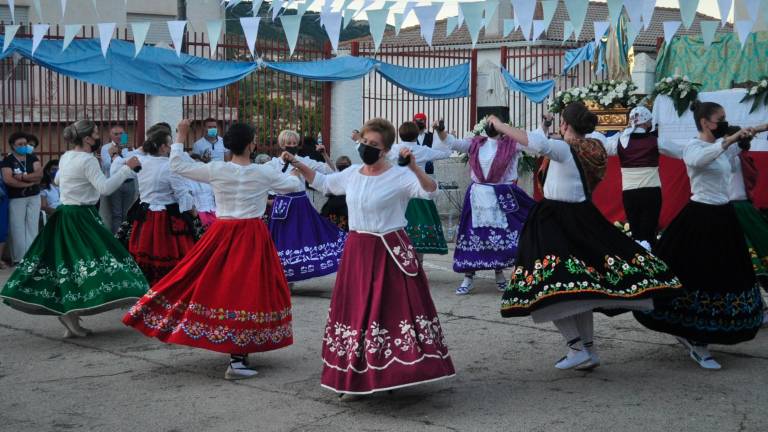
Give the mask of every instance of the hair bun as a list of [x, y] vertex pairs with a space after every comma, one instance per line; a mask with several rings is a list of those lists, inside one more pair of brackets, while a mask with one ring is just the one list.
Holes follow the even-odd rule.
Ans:
[[698, 99], [696, 100], [695, 100], [691, 103], [690, 110], [695, 112], [696, 110], [700, 108], [701, 104], [701, 103]]
[[64, 128], [63, 133], [63, 137], [65, 141], [70, 142], [75, 142], [77, 139], [77, 133], [76, 129], [73, 125], [69, 125]]

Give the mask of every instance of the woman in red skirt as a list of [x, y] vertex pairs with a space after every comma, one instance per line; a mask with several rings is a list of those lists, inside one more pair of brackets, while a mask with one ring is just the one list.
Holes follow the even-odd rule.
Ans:
[[187, 181], [180, 176], [171, 172], [168, 157], [172, 140], [170, 132], [164, 129], [158, 129], [147, 137], [142, 147], [145, 154], [138, 156], [143, 167], [138, 174], [140, 204], [136, 213], [129, 242], [129, 251], [143, 272], [151, 287], [172, 270], [194, 245], [194, 229], [193, 222], [194, 200]]
[[353, 166], [339, 173], [324, 175], [315, 172], [288, 153], [283, 154], [319, 192], [345, 196], [348, 207], [350, 233], [345, 245], [333, 293], [323, 341], [322, 357], [324, 362], [321, 385], [339, 393], [366, 394], [414, 385], [453, 376], [455, 372], [444, 339], [442, 328], [429, 292], [428, 282], [404, 228], [408, 224], [404, 214], [411, 198], [431, 199], [437, 191], [437, 184], [419, 167], [408, 149], [401, 150], [398, 166], [393, 166], [386, 155], [395, 141], [395, 127], [385, 119], [372, 119], [365, 124], [358, 150], [365, 166]]
[[[172, 172], [192, 180], [211, 184], [217, 204], [217, 219], [198, 242], [172, 271], [156, 284], [123, 318], [124, 323], [164, 342], [184, 345], [231, 354], [230, 364], [225, 374], [226, 379], [252, 378], [257, 373], [248, 363], [248, 353], [269, 351], [290, 345], [293, 341], [290, 295], [278, 256], [268, 231], [261, 219], [265, 210], [268, 192], [288, 193], [298, 191], [302, 186], [297, 177], [282, 173], [264, 165], [251, 164], [250, 156], [255, 131], [248, 124], [232, 124], [224, 137], [224, 146], [234, 155], [230, 162], [214, 161], [207, 164], [196, 162], [184, 153], [182, 144], [173, 144], [170, 159]], [[185, 120], [178, 127], [177, 142], [186, 142], [190, 121]]]

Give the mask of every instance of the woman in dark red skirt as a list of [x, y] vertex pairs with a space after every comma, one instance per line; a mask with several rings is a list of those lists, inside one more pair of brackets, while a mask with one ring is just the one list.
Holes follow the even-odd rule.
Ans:
[[[174, 144], [171, 152], [170, 167], [174, 173], [196, 181], [210, 183], [215, 195], [217, 206], [217, 219], [199, 241], [172, 271], [161, 280], [125, 315], [123, 322], [148, 336], [157, 338], [164, 342], [184, 345], [232, 354], [230, 364], [225, 374], [225, 379], [240, 379], [255, 376], [257, 372], [248, 362], [247, 354], [283, 348], [293, 343], [290, 295], [277, 253], [266, 226], [261, 219], [264, 213], [268, 191], [290, 193], [300, 189], [301, 184], [297, 177], [282, 173], [267, 166], [251, 164], [249, 157], [254, 135], [253, 128], [245, 124], [233, 124], [224, 136], [224, 146], [234, 154], [230, 162], [214, 161], [207, 164], [194, 161], [184, 153], [182, 144]], [[189, 128], [189, 121], [179, 124], [177, 141], [184, 142]]]
[[141, 202], [133, 223], [129, 244], [129, 251], [143, 272], [151, 287], [173, 269], [194, 245], [194, 226], [193, 221], [194, 201], [186, 180], [170, 171], [168, 155], [170, 151], [171, 139], [170, 133], [164, 129], [159, 129], [148, 137], [143, 146], [144, 155], [139, 156], [143, 168], [138, 174], [139, 193]]
[[402, 163], [408, 166], [392, 166], [386, 155], [395, 141], [395, 128], [385, 119], [373, 119], [366, 123], [358, 150], [365, 166], [353, 166], [339, 173], [327, 175], [318, 174], [289, 154], [283, 154], [318, 191], [338, 195], [345, 194], [348, 206], [350, 234], [346, 242], [333, 293], [323, 341], [322, 357], [324, 362], [321, 385], [339, 393], [366, 394], [429, 382], [452, 376], [455, 372], [444, 338], [442, 328], [429, 292], [428, 282], [404, 228], [408, 224], [404, 214], [411, 198], [431, 199], [437, 190], [437, 184], [419, 167], [408, 149], [401, 150]]

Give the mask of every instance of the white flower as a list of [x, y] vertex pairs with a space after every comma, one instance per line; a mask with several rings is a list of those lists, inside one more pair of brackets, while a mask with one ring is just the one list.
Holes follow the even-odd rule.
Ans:
[[559, 91], [556, 93], [556, 97], [561, 97], [563, 93], [562, 91]]
[[768, 80], [765, 80], [765, 79], [760, 82], [759, 86], [764, 88], [768, 87]]
[[672, 83], [673, 81], [674, 80], [670, 77], [667, 77], [665, 81], [668, 83]]
[[754, 87], [749, 91], [749, 95], [756, 95], [758, 91], [758, 88], [756, 87]]
[[680, 98], [685, 98], [687, 96], [688, 92], [689, 91], [684, 91], [680, 94]]

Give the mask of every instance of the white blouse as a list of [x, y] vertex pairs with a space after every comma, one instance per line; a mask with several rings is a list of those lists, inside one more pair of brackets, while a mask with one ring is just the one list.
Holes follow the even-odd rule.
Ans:
[[719, 139], [713, 143], [708, 143], [696, 138], [691, 140], [684, 150], [683, 155], [691, 185], [692, 196], [690, 200], [701, 203], [715, 205], [722, 205], [729, 202], [729, 191], [732, 174], [734, 170], [733, 161], [740, 151], [738, 145], [734, 144], [724, 151], [722, 147], [723, 139]]
[[383, 234], [404, 228], [407, 224], [405, 213], [408, 203], [413, 198], [430, 199], [437, 195], [437, 189], [433, 192], [428, 192], [424, 190], [415, 174], [407, 167], [392, 166], [380, 175], [370, 176], [361, 173], [362, 165], [353, 165], [343, 171], [329, 175], [317, 174], [311, 186], [324, 194], [346, 195], [350, 230]]
[[[317, 161], [308, 157], [302, 156], [295, 156], [295, 159], [299, 161], [317, 173], [328, 174], [335, 172], [327, 163]], [[272, 168], [282, 173], [285, 163], [281, 158], [275, 157], [265, 164], [264, 165]], [[303, 176], [299, 176], [302, 188], [297, 191], [302, 191], [306, 190], [306, 181]], [[292, 167], [289, 166], [285, 173], [291, 172]]]
[[194, 206], [194, 201], [187, 181], [177, 174], [171, 172], [168, 157], [147, 155], [137, 155], [142, 167], [141, 171], [137, 174], [140, 198], [141, 202], [149, 204], [149, 209], [153, 211], [164, 211], [166, 205], [178, 203], [180, 212], [191, 210]]
[[199, 212], [215, 212], [216, 208], [215, 199], [212, 187], [207, 183], [190, 180], [188, 180], [190, 189], [193, 199], [195, 209]]
[[114, 173], [121, 169], [130, 158], [134, 156], [140, 156], [144, 154], [143, 150], [139, 149], [131, 150], [123, 149], [121, 155], [116, 157], [111, 163], [110, 168], [110, 176], [114, 175]]
[[47, 188], [41, 188], [41, 194], [40, 192], [41, 197], [45, 197], [47, 202], [47, 206], [55, 210], [61, 203], [60, 198], [60, 193], [59, 189], [56, 185], [52, 184]]
[[125, 166], [108, 178], [104, 174], [96, 157], [91, 153], [76, 151], [68, 151], [60, 158], [59, 167], [55, 181], [60, 187], [60, 199], [62, 205], [96, 205], [101, 195], [109, 195], [116, 191], [125, 180], [135, 178], [135, 174], [129, 167]]
[[[481, 146], [478, 152], [478, 156], [483, 175], [487, 177], [490, 171], [492, 164], [496, 157], [498, 147], [497, 140], [489, 137], [486, 142]], [[442, 149], [446, 148], [464, 153], [468, 153], [472, 142], [472, 138], [458, 139], [454, 136], [449, 134], [445, 141], [441, 141], [437, 135], [432, 148], [438, 149]], [[505, 184], [517, 182], [518, 177], [518, 162], [522, 145], [518, 145], [512, 161], [508, 166], [500, 184]], [[479, 183], [479, 179], [471, 169], [470, 174], [473, 182]]]
[[550, 159], [549, 165], [543, 190], [544, 197], [548, 199], [572, 203], [586, 201], [583, 184], [569, 145], [563, 141], [555, 139], [550, 139], [540, 130], [528, 131], [528, 147], [537, 153]]
[[280, 193], [288, 193], [300, 191], [303, 185], [301, 181], [295, 176], [275, 170], [270, 166], [254, 164], [243, 166], [231, 162], [213, 161], [206, 164], [195, 161], [184, 152], [183, 144], [173, 144], [170, 157], [170, 167], [174, 173], [195, 181], [209, 183], [212, 187], [215, 198], [217, 218], [244, 219], [261, 218], [264, 214], [267, 202], [267, 197], [270, 190]]
[[394, 144], [387, 154], [388, 158], [396, 163], [402, 148], [409, 148], [416, 160], [416, 164], [423, 170], [426, 169], [426, 163], [438, 160], [450, 158], [451, 151], [446, 148], [432, 148], [421, 145], [415, 142], [402, 142], [397, 144]]
[[748, 199], [740, 160], [737, 156], [732, 159], [732, 172], [729, 186], [729, 197], [730, 201], [743, 201]]

